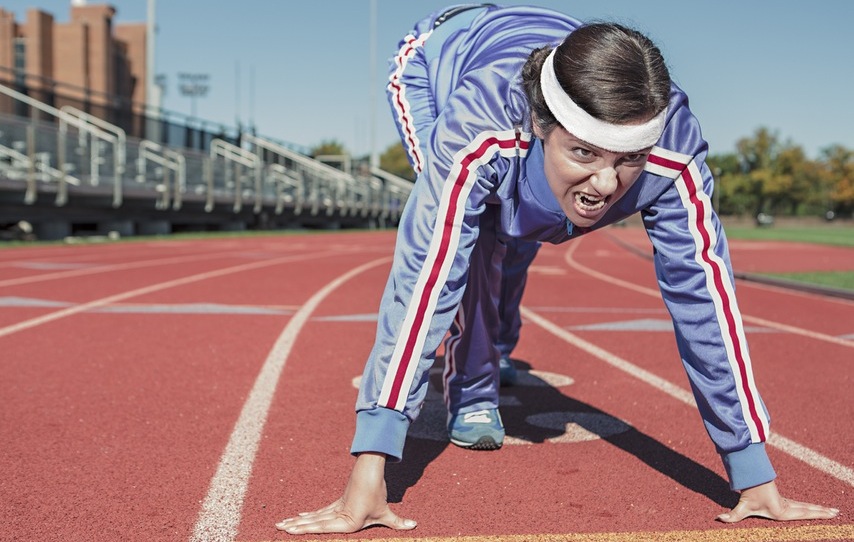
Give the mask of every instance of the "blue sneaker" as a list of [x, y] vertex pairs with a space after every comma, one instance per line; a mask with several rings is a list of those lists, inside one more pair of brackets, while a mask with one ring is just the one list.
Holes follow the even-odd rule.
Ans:
[[505, 387], [516, 385], [518, 378], [518, 373], [514, 363], [510, 358], [505, 357], [501, 357], [499, 361], [499, 376], [500, 386]]
[[495, 450], [501, 448], [505, 436], [505, 432], [498, 409], [486, 409], [462, 414], [451, 415], [448, 426], [450, 441], [457, 446], [477, 450]]

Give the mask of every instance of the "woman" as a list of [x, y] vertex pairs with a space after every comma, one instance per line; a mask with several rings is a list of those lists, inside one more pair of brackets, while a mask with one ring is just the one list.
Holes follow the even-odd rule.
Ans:
[[[660, 51], [644, 35], [616, 24], [583, 25], [570, 17], [536, 7], [457, 6], [419, 21], [392, 64], [389, 93], [410, 157], [420, 173], [400, 225], [392, 271], [382, 299], [376, 340], [365, 369], [357, 403], [357, 426], [351, 452], [357, 457], [343, 496], [329, 507], [280, 522], [277, 527], [290, 533], [351, 532], [376, 523], [398, 529], [413, 529], [416, 522], [398, 517], [386, 504], [384, 462], [401, 460], [405, 435], [427, 392], [427, 371], [447, 330], [475, 345], [461, 353], [448, 380], [465, 390], [465, 409], [472, 412], [497, 410], [497, 364], [491, 363], [500, 335], [500, 286], [509, 239], [558, 244], [640, 212], [655, 250], [656, 271], [662, 296], [673, 318], [679, 350], [708, 433], [720, 453], [733, 489], [742, 491], [738, 506], [718, 518], [731, 523], [752, 515], [781, 520], [835, 517], [837, 510], [783, 499], [775, 488], [775, 474], [765, 450], [769, 418], [753, 381], [751, 363], [734, 294], [726, 240], [709, 201], [714, 181], [704, 161], [708, 149], [683, 92], [672, 83]], [[470, 351], [486, 352], [485, 361], [469, 362]]]

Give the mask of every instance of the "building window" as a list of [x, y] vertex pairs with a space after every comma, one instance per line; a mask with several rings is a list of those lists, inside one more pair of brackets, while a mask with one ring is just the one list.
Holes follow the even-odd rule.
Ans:
[[26, 43], [24, 38], [14, 38], [14, 59], [15, 83], [22, 86], [25, 84], [26, 64], [25, 56], [26, 50]]

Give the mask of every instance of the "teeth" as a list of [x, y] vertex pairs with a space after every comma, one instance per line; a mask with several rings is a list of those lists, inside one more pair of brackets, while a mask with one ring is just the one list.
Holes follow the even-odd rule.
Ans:
[[577, 193], [575, 197], [577, 202], [582, 208], [593, 211], [600, 209], [606, 204], [607, 198], [596, 198], [596, 197], [581, 193]]

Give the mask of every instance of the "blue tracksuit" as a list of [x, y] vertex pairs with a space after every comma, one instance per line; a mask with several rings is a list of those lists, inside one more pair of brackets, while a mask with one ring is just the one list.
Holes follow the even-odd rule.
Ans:
[[[427, 374], [440, 343], [450, 328], [452, 355], [465, 356], [471, 351], [490, 352], [485, 343], [497, 341], [500, 319], [497, 303], [508, 239], [557, 243], [569, 241], [591, 230], [574, 227], [564, 215], [543, 174], [543, 143], [533, 137], [529, 108], [519, 74], [532, 49], [559, 44], [581, 22], [543, 8], [490, 6], [463, 11], [436, 24], [443, 11], [424, 19], [404, 39], [392, 62], [389, 93], [405, 145], [419, 176], [400, 223], [392, 270], [382, 298], [376, 340], [367, 362], [356, 407], [357, 427], [351, 452], [375, 451], [400, 459], [408, 426], [416, 417], [427, 390]], [[753, 380], [750, 357], [736, 300], [726, 240], [710, 200], [714, 181], [704, 161], [708, 150], [685, 94], [673, 84], [664, 132], [650, 155], [644, 173], [592, 229], [600, 228], [639, 212], [655, 250], [655, 267], [661, 293], [673, 319], [679, 351], [708, 433], [721, 454], [734, 489], [745, 489], [775, 478], [763, 445], [768, 435], [768, 416]], [[497, 406], [496, 379], [476, 373], [446, 376], [459, 381], [462, 395], [483, 400], [470, 408]], [[457, 348], [452, 342], [462, 329], [473, 337], [471, 350]]]

